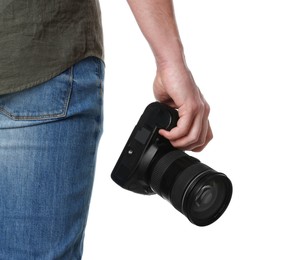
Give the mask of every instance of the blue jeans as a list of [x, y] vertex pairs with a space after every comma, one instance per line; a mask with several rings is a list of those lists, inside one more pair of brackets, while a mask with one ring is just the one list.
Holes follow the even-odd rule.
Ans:
[[95, 170], [97, 146], [102, 132], [104, 63], [96, 57], [88, 57], [47, 82], [20, 92], [0, 96], [0, 260], [24, 260], [39, 259], [43, 260], [64, 259], [70, 260], [82, 258], [83, 241]]

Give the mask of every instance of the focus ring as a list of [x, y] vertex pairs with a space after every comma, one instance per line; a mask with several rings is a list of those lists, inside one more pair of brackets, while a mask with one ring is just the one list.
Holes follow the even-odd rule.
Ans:
[[160, 194], [160, 186], [161, 180], [165, 171], [167, 170], [170, 165], [178, 159], [182, 157], [185, 157], [186, 155], [185, 153], [179, 150], [173, 150], [165, 155], [158, 161], [153, 169], [151, 177], [151, 187], [155, 193]]

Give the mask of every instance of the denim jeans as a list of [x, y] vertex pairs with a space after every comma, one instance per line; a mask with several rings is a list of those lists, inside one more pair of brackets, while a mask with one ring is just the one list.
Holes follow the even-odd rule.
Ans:
[[97, 147], [102, 132], [103, 110], [103, 91], [104, 65], [102, 61], [94, 56], [82, 60], [52, 79], [42, 84], [20, 92], [0, 96], [0, 260], [25, 260], [38, 259], [45, 260], [60, 259], [66, 260], [81, 259], [82, 254], [84, 233], [86, 224], [95, 170]]

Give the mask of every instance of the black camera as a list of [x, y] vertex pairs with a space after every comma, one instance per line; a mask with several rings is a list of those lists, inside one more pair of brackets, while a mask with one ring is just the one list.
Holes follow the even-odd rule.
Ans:
[[217, 220], [223, 213], [227, 207], [231, 199], [232, 193], [232, 183], [225, 175], [214, 170], [193, 157], [180, 150], [173, 147], [170, 142], [159, 134], [159, 129], [164, 129], [169, 130], [175, 127], [179, 118], [177, 110], [158, 102], [154, 102], [147, 106], [138, 123], [135, 127], [116, 164], [111, 175], [112, 179], [123, 188], [137, 193], [149, 195], [153, 194], [157, 194], [170, 202], [176, 209], [182, 213], [194, 224], [200, 226], [205, 226], [210, 224]]

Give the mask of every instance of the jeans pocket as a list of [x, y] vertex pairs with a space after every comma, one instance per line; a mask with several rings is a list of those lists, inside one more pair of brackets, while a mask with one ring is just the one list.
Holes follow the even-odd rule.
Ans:
[[71, 67], [52, 79], [36, 86], [19, 92], [0, 96], [0, 113], [1, 113], [14, 120], [47, 120], [65, 117], [66, 115], [70, 98], [72, 86], [72, 67]]

